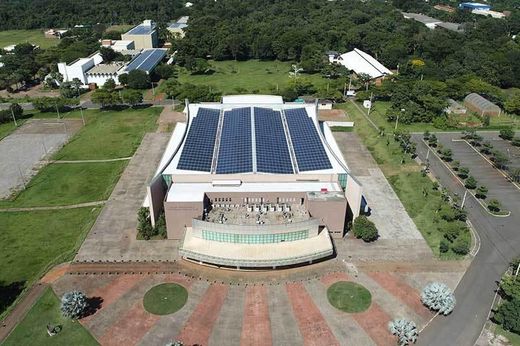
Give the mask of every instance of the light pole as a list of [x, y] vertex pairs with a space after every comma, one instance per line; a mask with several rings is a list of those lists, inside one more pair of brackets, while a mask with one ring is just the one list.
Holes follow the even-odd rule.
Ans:
[[83, 125], [85, 126], [86, 123], [85, 120], [82, 107], [80, 104], [80, 111]]
[[463, 198], [460, 209], [462, 210], [464, 206], [468, 190], [466, 189], [464, 194], [463, 197]]
[[57, 103], [56, 101], [55, 106], [58, 118], [59, 119], [60, 119], [60, 115]]
[[17, 127], [17, 123], [16, 119], [12, 106], [9, 108], [11, 108], [11, 112], [15, 126], [16, 127]]
[[[399, 112], [397, 115], [395, 127], [394, 131], [395, 130], [397, 130], [399, 118]], [[404, 113], [405, 111], [404, 107], [402, 110], [401, 108], [401, 113]]]

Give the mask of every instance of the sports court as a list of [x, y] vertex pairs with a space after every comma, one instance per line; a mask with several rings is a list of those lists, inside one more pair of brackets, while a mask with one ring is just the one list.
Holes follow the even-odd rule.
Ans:
[[77, 119], [58, 120], [42, 119], [31, 119], [11, 134], [0, 141], [0, 170], [2, 174], [0, 177], [0, 198], [6, 198], [21, 188], [30, 181], [31, 177], [36, 174], [39, 169], [42, 165], [42, 160], [48, 158], [66, 143], [70, 137], [78, 131], [82, 125], [81, 120]]

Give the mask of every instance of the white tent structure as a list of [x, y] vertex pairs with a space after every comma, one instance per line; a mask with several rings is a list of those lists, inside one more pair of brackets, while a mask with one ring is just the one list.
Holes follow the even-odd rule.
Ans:
[[357, 75], [362, 74], [367, 74], [373, 79], [381, 78], [387, 75], [392, 75], [393, 73], [374, 58], [370, 55], [356, 48], [349, 52], [340, 55], [335, 57], [329, 56], [329, 61], [332, 63], [339, 63], [344, 66], [348, 69], [354, 71]]

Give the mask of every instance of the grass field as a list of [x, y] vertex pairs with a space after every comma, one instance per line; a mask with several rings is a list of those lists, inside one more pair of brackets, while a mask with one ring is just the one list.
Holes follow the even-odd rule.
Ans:
[[[0, 273], [0, 318], [5, 315], [5, 311], [24, 288], [29, 287], [52, 264], [57, 264], [71, 259], [99, 213], [100, 208], [89, 208], [49, 211], [31, 211], [11, 213], [0, 212], [0, 245], [0, 265], [3, 269]], [[14, 200], [0, 201], [0, 208], [66, 205], [107, 199], [129, 161], [117, 161], [105, 163], [91, 163], [51, 164], [42, 169], [29, 183], [27, 189], [19, 194]], [[161, 108], [140, 109], [116, 112], [85, 111], [87, 125], [76, 134], [72, 141], [55, 155], [59, 158], [77, 160], [114, 158], [133, 155], [145, 132], [154, 130], [156, 120]], [[67, 117], [80, 117], [79, 113], [66, 113]], [[36, 117], [53, 117], [53, 114], [37, 114]]]
[[[443, 220], [439, 220], [437, 211], [444, 203], [440, 192], [434, 189], [434, 184], [428, 177], [422, 176], [419, 165], [407, 155], [403, 155], [398, 143], [393, 140], [391, 132], [385, 131], [386, 136], [380, 137], [374, 129], [352, 103], [340, 104], [339, 108], [346, 110], [355, 123], [354, 130], [359, 136], [378, 164], [408, 213], [432, 250], [436, 255], [446, 259], [461, 257], [450, 251], [441, 255], [439, 248], [439, 243], [443, 238], [443, 234], [437, 230], [444, 225]], [[462, 235], [470, 238], [470, 233]]]
[[[87, 123], [65, 147], [53, 156], [55, 160], [78, 160], [111, 159], [131, 156], [140, 144], [142, 138], [146, 132], [153, 132], [156, 126], [156, 120], [162, 110], [159, 106], [142, 109], [129, 109], [121, 111], [109, 111], [89, 110], [84, 112]], [[80, 117], [80, 112], [74, 112], [66, 113], [65, 117]]]
[[166, 315], [171, 314], [181, 309], [186, 303], [188, 296], [187, 290], [183, 286], [173, 283], [165, 283], [152, 287], [145, 295], [143, 299], [143, 307], [149, 312], [156, 315]]
[[512, 346], [520, 346], [520, 335], [504, 330], [501, 326], [495, 325], [495, 333], [501, 335], [505, 336], [510, 342]]
[[361, 312], [367, 310], [371, 304], [371, 293], [363, 286], [353, 282], [340, 281], [342, 282], [337, 282], [330, 286], [327, 291], [327, 297], [331, 305], [344, 312], [353, 313]]
[[[391, 122], [387, 121], [386, 113], [392, 104], [390, 102], [382, 101], [375, 101], [373, 105], [370, 115], [371, 120], [379, 127], [385, 129], [385, 132], [393, 132], [395, 128], [395, 122]], [[489, 127], [477, 128], [482, 130], [486, 129], [489, 130], [498, 129], [506, 127], [520, 128], [520, 117], [512, 116], [513, 115], [504, 114], [499, 117], [491, 117]], [[419, 123], [405, 124], [399, 121], [398, 125], [398, 129], [402, 130], [406, 130], [410, 132], [423, 132], [427, 130], [431, 132], [454, 131], [460, 131], [460, 129], [449, 129], [445, 130], [437, 128], [431, 123]], [[472, 114], [471, 116], [466, 116], [464, 121], [481, 121]], [[351, 110], [353, 109], [353, 105], [349, 105]], [[463, 121], [462, 117], [459, 121]], [[460, 127], [462, 130], [463, 126]]]
[[[269, 61], [250, 60], [246, 61], [209, 61], [216, 72], [210, 75], [191, 75], [184, 68], [179, 75], [179, 81], [182, 83], [202, 84], [211, 86], [224, 94], [251, 93], [255, 92], [262, 93], [270, 93], [277, 88], [282, 89], [287, 86], [289, 79], [289, 73], [291, 66], [291, 62]], [[302, 74], [301, 76], [309, 79], [317, 87], [326, 85], [327, 81], [318, 74], [310, 75]]]
[[67, 205], [96, 201], [106, 200], [126, 166], [127, 161], [114, 161], [116, 162], [90, 163], [58, 164], [51, 164], [45, 167], [31, 180], [26, 189], [22, 191], [12, 200], [0, 201], [0, 207], [25, 207]]
[[[51, 288], [47, 288], [44, 293], [31, 309], [27, 315], [6, 340], [3, 344], [4, 346], [11, 345], [15, 346], [24, 345], [80, 345], [84, 346], [95, 345], [99, 345], [96, 341], [84, 327], [80, 323], [72, 321], [61, 316], [60, 309], [60, 301]], [[56, 335], [51, 337], [47, 334], [46, 327], [49, 324], [61, 326], [61, 331]]]
[[0, 48], [2, 48], [9, 45], [23, 43], [27, 42], [36, 45], [40, 46], [42, 48], [48, 48], [57, 45], [60, 40], [56, 39], [45, 38], [44, 34], [42, 30], [8, 30], [6, 31], [0, 31]]
[[[16, 128], [13, 122], [10, 122], [6, 123], [0, 124], [0, 140], [12, 133]], [[18, 122], [19, 124], [20, 126], [20, 122]]]
[[[0, 213], [0, 223], [2, 227], [0, 234], [1, 253], [0, 260], [0, 279], [2, 290], [0, 317], [4, 311], [24, 288], [28, 287], [52, 264], [56, 264], [72, 259], [75, 250], [79, 247], [81, 242], [98, 215], [100, 208], [81, 208], [77, 209], [54, 211], [41, 211], [6, 213]], [[10, 289], [6, 288], [11, 285]]]

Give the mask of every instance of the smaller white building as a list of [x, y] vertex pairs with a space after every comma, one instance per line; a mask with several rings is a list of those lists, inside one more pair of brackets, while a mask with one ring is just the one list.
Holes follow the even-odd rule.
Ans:
[[490, 10], [479, 9], [475, 9], [471, 11], [473, 12], [471, 13], [480, 15], [489, 16], [490, 16], [494, 18], [501, 19], [506, 17], [506, 15], [504, 13]]
[[338, 63], [344, 66], [349, 70], [354, 71], [354, 73], [358, 75], [363, 74], [367, 74], [373, 79], [383, 78], [388, 75], [394, 74], [387, 68], [370, 55], [356, 48], [349, 52], [336, 56], [329, 55], [329, 61], [332, 63]]
[[104, 47], [113, 49], [115, 52], [119, 52], [130, 51], [135, 49], [135, 46], [134, 41], [130, 40], [103, 40], [102, 42], [102, 46]]
[[86, 74], [86, 72], [95, 66], [100, 64], [103, 62], [103, 58], [99, 52], [97, 52], [86, 58], [81, 58], [74, 61], [70, 64], [62, 63], [57, 64], [58, 68], [58, 72], [63, 76], [63, 82], [71, 82], [74, 78], [78, 78], [84, 85], [88, 85], [88, 80]]
[[125, 64], [121, 62], [115, 62], [110, 64], [100, 64], [95, 66], [86, 72], [88, 84], [94, 83], [98, 86], [102, 87], [109, 79], [113, 79], [116, 85], [120, 85], [118, 78], [119, 74], [121, 74], [123, 67], [124, 69]]

